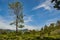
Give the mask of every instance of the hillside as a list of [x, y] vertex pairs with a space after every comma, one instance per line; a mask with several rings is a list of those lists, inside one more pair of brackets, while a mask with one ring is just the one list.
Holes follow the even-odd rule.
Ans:
[[30, 30], [26, 29], [22, 30], [19, 30], [17, 34], [16, 32], [12, 30], [8, 30], [4, 29], [5, 30], [1, 29], [0, 30], [0, 40], [60, 40], [60, 21], [55, 22], [57, 23], [52, 23], [48, 26], [46, 25], [42, 28], [40, 28], [42, 29], [38, 31], [34, 30]]

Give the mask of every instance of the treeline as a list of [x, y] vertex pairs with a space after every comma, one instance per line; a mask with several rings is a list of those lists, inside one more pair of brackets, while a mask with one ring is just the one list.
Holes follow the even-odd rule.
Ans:
[[49, 35], [56, 31], [56, 32], [60, 33], [60, 21], [55, 22], [57, 23], [51, 23], [49, 26], [45, 25], [42, 29], [41, 27], [40, 33], [42, 34], [46, 34], [47, 33]]
[[19, 30], [19, 32], [17, 34], [15, 31], [9, 30], [4, 30], [0, 29], [0, 40], [60, 40], [60, 21], [55, 22], [57, 23], [52, 23], [49, 25], [48, 26], [46, 25], [42, 28], [40, 28], [42, 29], [38, 31], [36, 30], [26, 30], [28, 29], [23, 30]]

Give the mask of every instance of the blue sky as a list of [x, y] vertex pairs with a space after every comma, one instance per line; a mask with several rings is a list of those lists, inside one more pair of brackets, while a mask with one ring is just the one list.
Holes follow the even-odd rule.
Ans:
[[[54, 23], [58, 20], [60, 20], [60, 10], [57, 10], [53, 8], [53, 3], [52, 5], [50, 1], [52, 0], [17, 0], [21, 2], [22, 2], [23, 6], [23, 11], [24, 15], [26, 15], [24, 18], [25, 23], [23, 24], [27, 25], [23, 28], [26, 29], [24, 28], [31, 29], [39, 29], [45, 25], [45, 24], [48, 25], [51, 23]], [[9, 25], [11, 21], [12, 22], [14, 20], [14, 16], [10, 14], [13, 14], [9, 8], [8, 7], [8, 3], [16, 1], [14, 0], [0, 0], [0, 22], [1, 26], [0, 24], [1, 27], [0, 28], [5, 29], [15, 29], [15, 27], [16, 26], [12, 25], [13, 26]]]

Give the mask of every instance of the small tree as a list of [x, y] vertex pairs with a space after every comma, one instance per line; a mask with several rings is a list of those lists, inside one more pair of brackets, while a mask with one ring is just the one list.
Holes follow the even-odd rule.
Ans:
[[18, 27], [22, 28], [23, 27], [24, 27], [23, 23], [24, 23], [22, 10], [23, 8], [21, 3], [19, 2], [14, 2], [9, 4], [9, 8], [13, 10], [14, 14], [16, 17], [15, 16], [16, 20], [12, 23], [9, 25], [15, 24], [16, 26], [16, 34], [18, 31]]

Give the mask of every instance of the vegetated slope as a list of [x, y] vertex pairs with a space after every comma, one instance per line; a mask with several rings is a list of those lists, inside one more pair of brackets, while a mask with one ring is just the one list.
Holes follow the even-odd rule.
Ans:
[[38, 31], [34, 30], [27, 30], [27, 28], [25, 32], [25, 30], [19, 30], [19, 31], [16, 35], [16, 32], [12, 30], [6, 30], [0, 29], [0, 40], [60, 40], [60, 21], [55, 22], [57, 23], [52, 23], [48, 26], [46, 25], [42, 28], [40, 28], [42, 29]]

